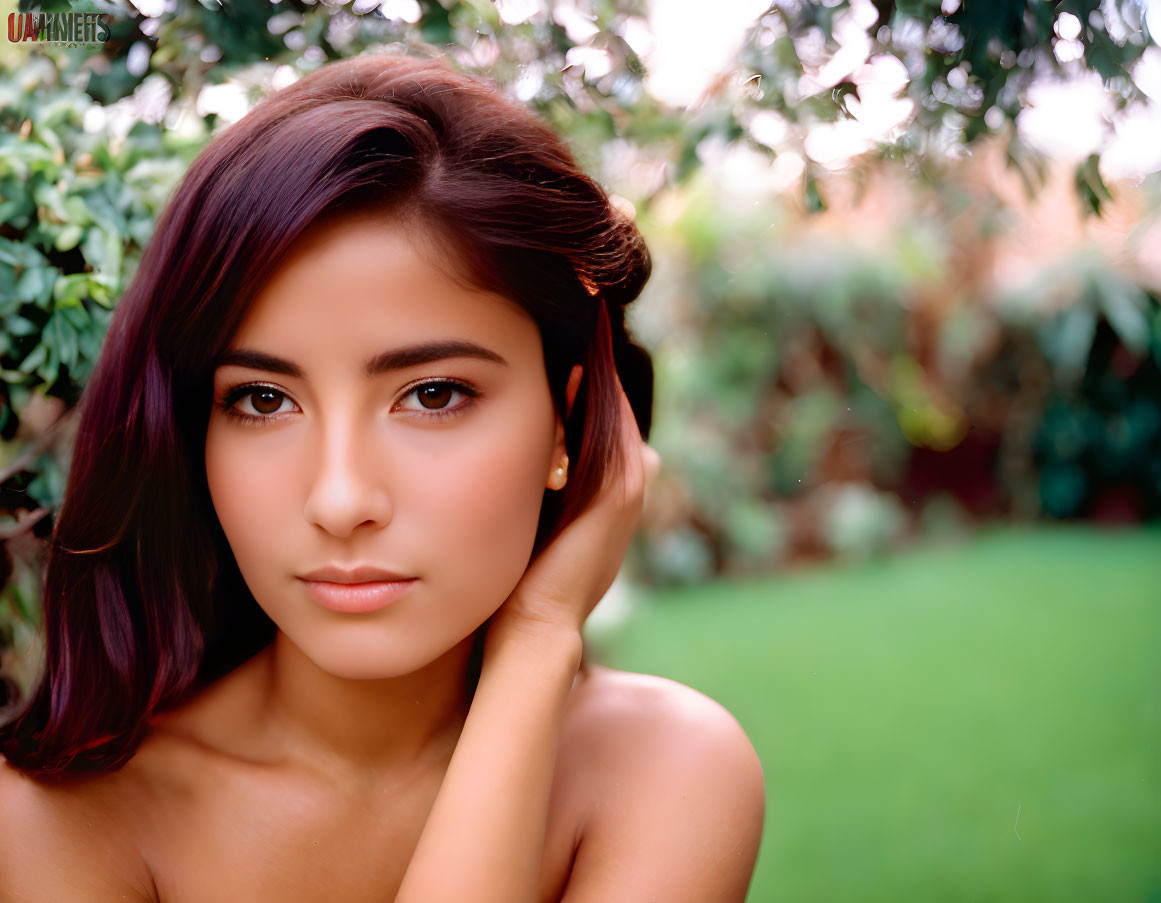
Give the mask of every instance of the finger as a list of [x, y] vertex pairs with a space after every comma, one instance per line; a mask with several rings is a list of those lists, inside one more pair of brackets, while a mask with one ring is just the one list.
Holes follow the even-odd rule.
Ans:
[[643, 508], [648, 506], [650, 490], [656, 480], [661, 467], [661, 456], [653, 447], [644, 443], [641, 450], [643, 465], [645, 472], [645, 483], [642, 504]]
[[652, 483], [660, 469], [662, 463], [660, 454], [649, 444], [643, 443], [641, 447], [641, 453], [647, 484]]

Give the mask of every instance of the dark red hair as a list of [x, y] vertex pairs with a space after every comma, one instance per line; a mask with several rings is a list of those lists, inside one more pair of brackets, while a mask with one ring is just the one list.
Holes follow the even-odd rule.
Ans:
[[211, 142], [194, 163], [165, 208], [136, 275], [117, 308], [84, 396], [71, 469], [49, 549], [43, 595], [46, 666], [40, 683], [20, 716], [0, 729], [0, 752], [16, 767], [41, 776], [71, 771], [116, 769], [134, 755], [150, 714], [172, 706], [267, 645], [275, 631], [242, 579], [210, 502], [204, 467], [204, 442], [212, 396], [212, 373], [255, 294], [296, 238], [320, 218], [377, 209], [419, 221], [466, 281], [517, 301], [539, 325], [548, 380], [557, 411], [563, 413], [566, 376], [578, 362], [585, 373], [565, 429], [571, 475], [563, 492], [546, 492], [533, 556], [592, 501], [607, 470], [617, 464], [618, 410], [614, 369], [625, 387], [643, 437], [650, 430], [653, 378], [650, 356], [626, 335], [623, 308], [638, 295], [650, 273], [650, 256], [636, 227], [613, 207], [602, 188], [579, 168], [567, 147], [544, 122], [488, 82], [453, 71], [442, 62], [381, 53], [329, 64], [267, 98]]

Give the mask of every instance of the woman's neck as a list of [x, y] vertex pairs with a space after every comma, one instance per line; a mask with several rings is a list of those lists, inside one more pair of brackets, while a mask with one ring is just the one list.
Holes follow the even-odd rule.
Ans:
[[473, 680], [471, 655], [476, 637], [472, 635], [429, 664], [409, 674], [383, 679], [361, 680], [338, 677], [319, 668], [280, 630], [272, 644], [260, 653], [267, 740], [284, 750], [287, 758], [315, 766], [381, 775], [385, 772], [399, 773], [450, 759], [470, 707]]

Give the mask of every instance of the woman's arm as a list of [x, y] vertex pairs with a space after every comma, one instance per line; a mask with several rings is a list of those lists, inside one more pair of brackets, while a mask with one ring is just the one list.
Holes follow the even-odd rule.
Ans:
[[481, 678], [451, 761], [394, 903], [535, 903], [557, 744], [567, 698], [581, 661], [583, 623], [615, 578], [641, 513], [646, 485], [659, 467], [660, 457], [642, 441], [630, 404], [621, 389], [620, 466], [612, 468], [594, 502], [562, 531], [532, 562], [511, 594], [490, 620], [485, 641]]
[[542, 629], [507, 632], [486, 638], [483, 670], [469, 713], [443, 782], [400, 887], [394, 903], [533, 903], [537, 898], [556, 750], [565, 705], [582, 656], [580, 631], [546, 626]]

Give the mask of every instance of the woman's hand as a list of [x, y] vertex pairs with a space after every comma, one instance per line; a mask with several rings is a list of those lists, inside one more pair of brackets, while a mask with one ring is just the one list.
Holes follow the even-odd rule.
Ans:
[[579, 633], [585, 620], [615, 579], [641, 514], [646, 490], [660, 467], [660, 455], [642, 440], [631, 406], [618, 379], [621, 414], [621, 456], [624, 474], [619, 478], [612, 467], [600, 491], [589, 507], [559, 534], [528, 567], [515, 589], [492, 617], [488, 630], [488, 644], [496, 642], [496, 637], [511, 631], [562, 629]]

